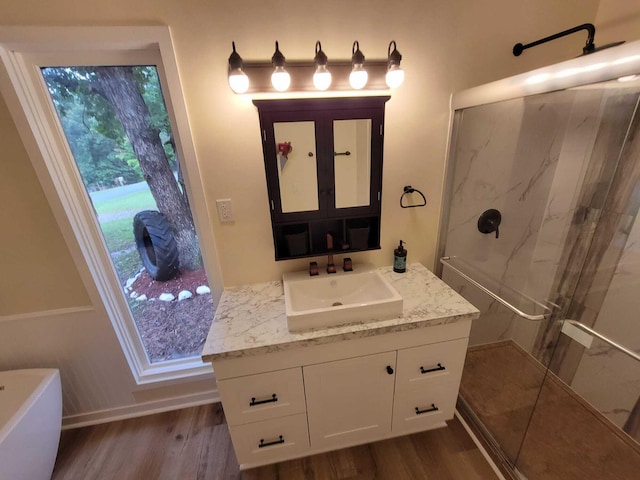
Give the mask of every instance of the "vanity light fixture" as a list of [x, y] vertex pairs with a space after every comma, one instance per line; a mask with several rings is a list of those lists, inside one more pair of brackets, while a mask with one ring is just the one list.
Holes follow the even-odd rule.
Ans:
[[322, 50], [320, 41], [316, 41], [314, 63], [316, 67], [313, 77], [313, 83], [316, 89], [323, 91], [328, 89], [331, 84], [332, 78], [330, 71], [327, 68], [328, 59], [326, 55]]
[[366, 86], [368, 79], [368, 74], [363, 65], [365, 58], [359, 48], [359, 43], [356, 39], [353, 44], [352, 49], [352, 69], [349, 78], [349, 82], [352, 88], [359, 90]]
[[[388, 48], [388, 63], [387, 72], [385, 78], [386, 84], [391, 88], [398, 88], [403, 83], [405, 75], [404, 70], [400, 66], [400, 64], [402, 57], [399, 51], [397, 50], [395, 41], [391, 41]], [[393, 52], [391, 49], [393, 44]]]
[[231, 89], [238, 94], [246, 93], [249, 87], [249, 78], [242, 69], [243, 65], [243, 61], [240, 55], [236, 51], [235, 42], [232, 42], [232, 49], [233, 49], [228, 61], [229, 65], [228, 79]]
[[278, 40], [275, 44], [276, 49], [271, 59], [274, 69], [271, 78], [272, 85], [277, 91], [282, 92], [286, 91], [289, 87], [291, 82], [290, 74], [285, 70], [285, 58], [279, 49]]
[[320, 41], [315, 41], [315, 57], [295, 60], [285, 59], [276, 40], [273, 56], [269, 59], [248, 61], [242, 59], [236, 50], [235, 42], [232, 42], [233, 51], [228, 61], [228, 81], [233, 92], [240, 94], [267, 94], [288, 92], [301, 93], [314, 93], [321, 96], [331, 92], [365, 91], [372, 92], [394, 89], [402, 84], [405, 74], [400, 65], [403, 56], [397, 50], [395, 40], [389, 43], [387, 57], [369, 58], [364, 66], [365, 57], [359, 47], [359, 41], [353, 42], [351, 58], [335, 59], [331, 54], [331, 65], [328, 67], [328, 58], [323, 49]]

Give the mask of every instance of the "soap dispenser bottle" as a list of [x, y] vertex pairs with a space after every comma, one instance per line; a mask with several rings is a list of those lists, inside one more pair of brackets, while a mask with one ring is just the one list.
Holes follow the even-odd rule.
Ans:
[[400, 240], [399, 245], [394, 251], [394, 256], [393, 271], [398, 273], [402, 273], [406, 272], [406, 264], [407, 250], [403, 246], [404, 241]]

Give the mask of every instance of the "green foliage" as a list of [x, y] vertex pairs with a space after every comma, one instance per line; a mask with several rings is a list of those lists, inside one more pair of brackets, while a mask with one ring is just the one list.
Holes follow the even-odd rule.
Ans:
[[[91, 191], [119, 185], [120, 176], [125, 184], [136, 183], [143, 179], [139, 163], [123, 127], [109, 103], [91, 87], [96, 74], [92, 67], [46, 67], [42, 72], [60, 119], [62, 126], [86, 187]], [[175, 154], [170, 142], [172, 138], [171, 128], [155, 66], [137, 66], [132, 68], [140, 91], [149, 110], [149, 124], [158, 131], [168, 159], [175, 172], [177, 168]]]

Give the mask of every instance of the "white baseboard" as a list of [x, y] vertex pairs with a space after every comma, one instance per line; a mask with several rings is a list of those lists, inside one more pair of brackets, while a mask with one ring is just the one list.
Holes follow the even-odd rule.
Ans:
[[494, 472], [499, 480], [506, 480], [504, 476], [499, 469], [480, 441], [476, 436], [462, 416], [456, 408], [455, 415], [459, 421], [463, 426], [480, 451], [483, 456]]
[[78, 428], [132, 418], [202, 405], [218, 402], [221, 402], [217, 388], [209, 391], [188, 395], [116, 408], [62, 417], [62, 430]]

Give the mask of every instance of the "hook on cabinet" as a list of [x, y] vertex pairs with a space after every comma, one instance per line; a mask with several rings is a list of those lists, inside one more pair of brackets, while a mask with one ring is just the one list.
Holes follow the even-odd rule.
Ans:
[[[404, 190], [401, 196], [400, 201], [400, 206], [403, 208], [408, 208], [421, 207], [426, 205], [427, 203], [425, 195], [419, 190], [413, 188], [409, 185], [410, 186], [404, 186]], [[418, 204], [410, 205], [406, 205], [402, 202], [405, 196], [412, 193], [418, 193], [422, 198], [422, 203]]]

